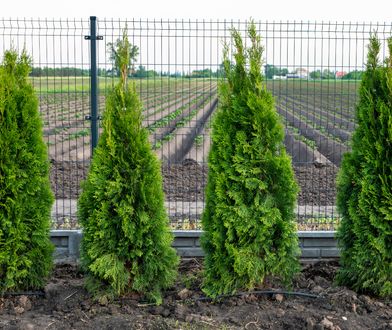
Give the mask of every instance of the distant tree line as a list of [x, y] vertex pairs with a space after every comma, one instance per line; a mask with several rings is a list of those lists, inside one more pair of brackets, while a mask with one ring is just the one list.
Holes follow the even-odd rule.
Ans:
[[329, 69], [327, 69], [321, 70], [317, 70], [310, 72], [309, 77], [312, 79], [335, 79], [336, 76], [334, 71], [328, 70]]
[[68, 76], [89, 76], [90, 72], [90, 70], [88, 69], [84, 69], [72, 67], [53, 68], [47, 67], [33, 67], [30, 76], [35, 77], [50, 77], [57, 76], [61, 77]]
[[[189, 73], [179, 72], [158, 72], [154, 70], [147, 70], [145, 66], [139, 65], [137, 69], [131, 68], [129, 71], [129, 77], [140, 78], [168, 77], [199, 78], [218, 78], [224, 76], [224, 71], [221, 64], [216, 71], [207, 68], [198, 70], [194, 70]], [[33, 67], [30, 76], [35, 77], [76, 77], [89, 76], [91, 70], [72, 67], [55, 68], [45, 67]], [[268, 64], [264, 68], [264, 74], [267, 79], [273, 79], [274, 76], [281, 76], [283, 77], [290, 73], [287, 68], [282, 68]], [[324, 70], [317, 70], [309, 72], [309, 78], [314, 79], [336, 79], [336, 72], [326, 69]], [[353, 70], [340, 77], [340, 79], [349, 80], [362, 80], [363, 71], [357, 70]], [[98, 76], [118, 76], [117, 70], [111, 69], [98, 68]]]
[[[200, 70], [194, 70], [189, 73], [175, 72], [176, 73], [168, 72], [158, 72], [154, 70], [147, 70], [145, 66], [139, 65], [137, 69], [130, 69], [129, 77], [142, 78], [165, 77], [173, 77], [196, 78], [204, 78], [219, 77], [223, 76], [223, 72], [220, 68], [214, 71], [209, 68]], [[84, 76], [88, 77], [90, 74], [90, 69], [85, 69], [69, 67], [58, 68], [40, 67], [34, 67], [29, 75], [32, 77], [80, 77]], [[98, 76], [118, 76], [117, 70], [113, 69], [108, 69], [98, 68]]]
[[270, 64], [266, 64], [264, 68], [264, 72], [265, 76], [267, 79], [271, 79], [275, 76], [286, 76], [289, 72], [290, 71], [286, 68], [281, 68]]
[[[310, 72], [309, 77], [312, 79], [336, 79], [336, 73], [337, 72], [326, 69], [322, 71], [318, 70]], [[358, 70], [354, 70], [345, 74], [340, 77], [339, 78], [339, 79], [348, 80], [360, 80], [362, 79], [363, 71]]]
[[356, 70], [354, 71], [352, 71], [343, 76], [342, 79], [346, 79], [361, 80], [363, 77], [364, 71]]
[[[267, 79], [272, 79], [277, 76], [284, 77], [290, 74], [295, 74], [297, 71], [291, 72], [287, 69], [289, 68], [284, 68], [268, 64], [267, 63], [264, 67], [264, 74]], [[309, 72], [309, 78], [314, 79], [336, 79], [336, 72], [328, 69], [322, 70], [317, 70]], [[354, 80], [361, 80], [362, 78], [363, 71], [359, 70], [355, 70], [347, 73], [339, 77], [339, 79]]]
[[[337, 72], [326, 69], [322, 71], [320, 70], [313, 71], [309, 73], [310, 78], [315, 79], [334, 79], [338, 77], [336, 77], [336, 73]], [[362, 78], [363, 71], [356, 70], [347, 73], [339, 77], [339, 79], [350, 80], [361, 80]]]

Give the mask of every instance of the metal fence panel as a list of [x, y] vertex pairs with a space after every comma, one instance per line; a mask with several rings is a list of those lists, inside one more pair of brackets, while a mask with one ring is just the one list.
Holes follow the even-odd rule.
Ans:
[[[219, 104], [217, 87], [222, 76], [222, 55], [224, 43], [230, 43], [230, 29], [235, 26], [244, 36], [249, 22], [245, 21], [106, 19], [97, 18], [97, 34], [104, 38], [97, 42], [98, 94], [99, 112], [104, 111], [106, 95], [117, 78], [113, 63], [109, 60], [108, 43], [114, 43], [126, 28], [132, 44], [138, 47], [138, 56], [130, 75], [143, 102], [143, 125], [149, 130], [151, 143], [162, 163], [166, 203], [173, 229], [199, 229], [208, 169], [207, 158], [210, 145], [211, 119]], [[392, 24], [311, 22], [256, 22], [257, 28], [263, 39], [264, 49], [264, 66], [267, 88], [275, 95], [277, 109], [285, 126], [285, 145], [293, 160], [293, 165], [301, 190], [296, 211], [300, 230], [334, 229], [339, 219], [335, 206], [336, 191], [335, 186], [336, 175], [344, 152], [350, 150], [350, 138], [355, 126], [355, 107], [360, 79], [366, 61], [367, 45], [371, 33], [375, 33], [380, 39], [385, 58], [386, 40], [392, 33]], [[84, 119], [90, 112], [90, 48], [85, 36], [90, 34], [90, 20], [0, 19], [0, 54], [11, 47], [21, 50], [25, 48], [32, 58], [33, 64], [32, 80], [40, 100], [40, 110], [44, 126], [44, 135], [52, 165], [51, 180], [56, 201], [53, 211], [53, 228], [77, 228], [76, 202], [80, 192], [80, 182], [86, 177], [91, 155], [90, 123]]]

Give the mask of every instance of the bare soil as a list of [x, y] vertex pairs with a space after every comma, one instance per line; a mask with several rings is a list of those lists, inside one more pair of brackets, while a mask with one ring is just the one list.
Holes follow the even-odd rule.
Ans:
[[[208, 169], [206, 164], [201, 164], [189, 159], [185, 159], [181, 164], [162, 165], [162, 172], [165, 196], [167, 201], [200, 201], [204, 200], [204, 193], [207, 180]], [[330, 163], [319, 167], [313, 165], [301, 166], [294, 166], [295, 175], [300, 188], [300, 192], [298, 198], [298, 205], [335, 205], [336, 190], [335, 183], [338, 168]], [[61, 162], [52, 160], [51, 173], [51, 178], [52, 188], [55, 193], [56, 198], [65, 199], [77, 199], [81, 191], [80, 186], [81, 181], [85, 179], [88, 171], [89, 162], [63, 161]]]
[[0, 329], [327, 329], [331, 330], [346, 329], [392, 329], [392, 302], [362, 294], [358, 294], [343, 287], [334, 287], [332, 280], [339, 266], [336, 261], [305, 265], [295, 280], [292, 292], [306, 293], [315, 297], [286, 295], [278, 293], [282, 288], [276, 279], [267, 279], [262, 287], [257, 289], [274, 292], [269, 294], [260, 294], [249, 292], [233, 297], [225, 297], [218, 301], [211, 301], [205, 298], [200, 288], [202, 273], [202, 260], [188, 259], [181, 262], [179, 275], [176, 284], [164, 293], [163, 305], [157, 306], [146, 302], [143, 297], [137, 294], [131, 294], [113, 301], [102, 300], [98, 302], [89, 295], [84, 288], [84, 277], [76, 265], [57, 265], [44, 290], [37, 295], [0, 296]]

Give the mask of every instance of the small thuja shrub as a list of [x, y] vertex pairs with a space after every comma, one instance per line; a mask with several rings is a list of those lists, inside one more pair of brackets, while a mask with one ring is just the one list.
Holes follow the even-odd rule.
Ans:
[[117, 45], [118, 64], [121, 69], [120, 80], [107, 97], [106, 108], [103, 118], [103, 132], [94, 153], [88, 177], [83, 186], [83, 191], [78, 202], [78, 213], [83, 232], [81, 256], [83, 265], [88, 274], [87, 288], [95, 295], [113, 297], [132, 291], [140, 292], [160, 304], [161, 298], [161, 290], [171, 285], [176, 276], [178, 261], [175, 251], [171, 246], [172, 238], [169, 227], [169, 221], [165, 209], [160, 164], [149, 143], [147, 130], [142, 127], [142, 106], [133, 84], [127, 82], [127, 73], [129, 65], [129, 53], [131, 46], [124, 31], [123, 39]]
[[352, 151], [344, 155], [338, 178], [337, 206], [342, 218], [341, 224], [338, 230], [338, 238], [341, 249], [341, 268], [337, 277], [337, 283], [346, 285], [358, 291], [367, 291], [378, 295], [392, 297], [392, 38], [388, 40], [389, 56], [382, 65], [379, 61], [380, 43], [374, 35], [370, 40], [366, 70], [363, 75], [359, 92], [359, 102], [356, 108], [356, 115], [357, 127], [352, 138]]
[[225, 79], [220, 83], [219, 90], [220, 105], [213, 122], [212, 144], [209, 156], [209, 170], [206, 194], [206, 205], [202, 220], [202, 225], [205, 232], [201, 241], [205, 252], [205, 267], [204, 290], [211, 297], [234, 292], [242, 288], [250, 289], [261, 284], [266, 275], [273, 274], [288, 282], [297, 271], [299, 267], [297, 258], [299, 249], [294, 218], [294, 208], [298, 189], [295, 181], [290, 159], [286, 153], [283, 143], [284, 137], [283, 127], [274, 106], [273, 96], [267, 90], [261, 73], [262, 57], [262, 45], [253, 22], [248, 29], [250, 47], [245, 49], [240, 34], [235, 30], [231, 31], [235, 49], [233, 65], [229, 60], [227, 46], [224, 55]]
[[46, 146], [43, 139], [42, 124], [38, 109], [38, 101], [28, 77], [31, 68], [29, 57], [24, 53], [20, 56], [13, 50], [5, 51], [3, 61], [0, 67], [0, 293], [5, 291], [41, 288], [51, 269], [53, 248], [49, 238], [51, 208], [53, 201], [49, 178], [49, 165]]

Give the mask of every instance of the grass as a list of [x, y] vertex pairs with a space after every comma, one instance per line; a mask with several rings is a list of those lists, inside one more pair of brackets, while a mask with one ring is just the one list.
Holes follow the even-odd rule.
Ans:
[[[333, 230], [337, 230], [340, 222], [340, 218], [336, 217], [308, 217], [310, 218], [298, 219], [296, 222], [297, 230], [302, 231], [310, 231], [321, 230], [326, 231]], [[170, 224], [172, 230], [200, 230], [202, 229], [200, 220], [193, 220], [195, 219], [190, 220], [189, 218], [185, 218], [180, 220], [175, 221], [171, 221]]]
[[306, 218], [302, 219], [297, 222], [297, 230], [302, 231], [323, 230], [337, 230], [338, 227], [340, 223], [340, 218], [338, 217], [314, 217], [316, 218], [309, 217], [311, 218]]
[[[37, 93], [42, 94], [67, 93], [90, 93], [90, 77], [29, 77]], [[174, 89], [178, 88], [178, 85], [186, 87], [195, 82], [197, 83], [206, 82], [206, 80], [202, 78], [194, 78], [190, 79], [186, 78], [162, 77], [155, 77], [157, 78], [140, 79], [134, 78], [130, 78], [129, 81], [135, 84], [136, 90], [139, 92], [148, 88], [160, 89], [167, 88]], [[118, 78], [114, 77], [98, 77], [98, 90], [102, 93], [110, 89], [118, 82]], [[210, 78], [207, 82], [211, 82]], [[211, 80], [217, 81], [215, 78]]]

